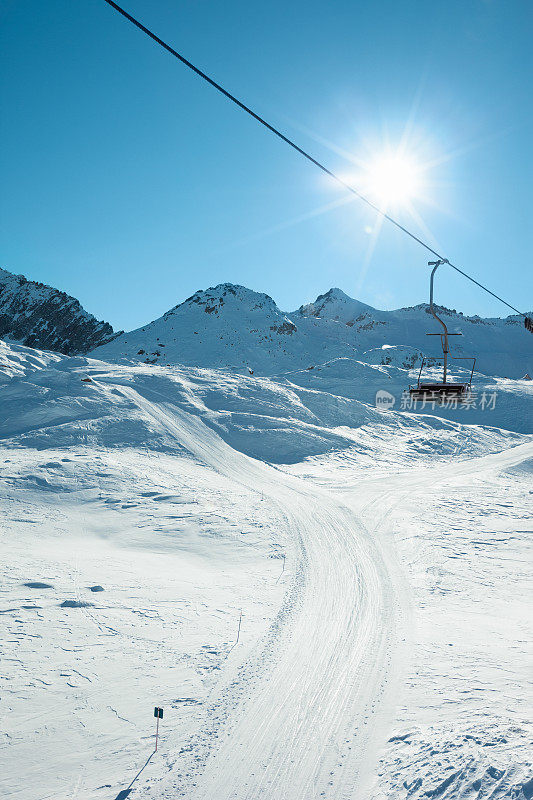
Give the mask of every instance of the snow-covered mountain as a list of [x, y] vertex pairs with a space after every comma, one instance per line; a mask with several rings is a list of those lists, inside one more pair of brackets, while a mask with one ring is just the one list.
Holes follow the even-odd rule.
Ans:
[[83, 309], [78, 300], [50, 286], [28, 280], [23, 275], [15, 275], [0, 268], [0, 337], [10, 341], [16, 341], [30, 347], [55, 351], [69, 355], [86, 352], [111, 340], [115, 335], [110, 324], [100, 321]]
[[[440, 333], [440, 327], [429, 313], [426, 304], [390, 311], [380, 311], [349, 297], [339, 289], [334, 288], [291, 314], [282, 312], [270, 296], [257, 293], [243, 287], [225, 283], [197, 293], [169, 311], [159, 319], [132, 332], [121, 335], [95, 352], [98, 358], [108, 359], [127, 358], [149, 363], [174, 364], [220, 368], [269, 375], [282, 371], [312, 367], [335, 358], [348, 357], [374, 364], [388, 364], [409, 369], [420, 363], [424, 353], [434, 360], [441, 356], [439, 337], [427, 337], [426, 333]], [[456, 367], [471, 368], [472, 358], [476, 356], [476, 370], [486, 374], [517, 378], [533, 370], [532, 349], [533, 340], [517, 316], [492, 319], [465, 316], [460, 312], [440, 307], [451, 333], [461, 333], [462, 337], [453, 337], [453, 355], [465, 360], [455, 361]]]
[[[442, 356], [439, 336], [427, 337], [428, 333], [440, 333], [440, 326], [430, 315], [426, 304], [390, 311], [381, 311], [350, 297], [336, 287], [293, 312], [282, 312], [270, 296], [228, 283], [201, 290], [168, 311], [160, 318], [128, 333], [115, 334], [110, 324], [101, 322], [84, 310], [77, 300], [61, 291], [0, 269], [0, 338], [29, 346], [72, 355], [93, 352], [99, 358], [114, 360], [125, 358], [151, 364], [169, 365], [178, 364], [233, 370], [237, 372], [269, 375], [311, 367], [339, 358], [349, 358], [373, 364], [393, 365], [407, 370], [419, 365], [424, 355], [433, 363]], [[452, 367], [469, 369], [475, 356], [477, 372], [516, 379], [533, 370], [531, 334], [525, 331], [520, 316], [486, 319], [439, 307], [448, 324], [450, 332], [463, 334], [452, 339], [452, 355], [464, 360], [451, 361]]]
[[[318, 297], [315, 303], [303, 306], [290, 317], [300, 327], [302, 318], [317, 319], [346, 326], [352, 330], [353, 341], [361, 360], [410, 368], [420, 362], [421, 354], [438, 359], [442, 356], [439, 336], [427, 338], [428, 333], [438, 334], [442, 329], [431, 315], [427, 304], [387, 311], [380, 311], [350, 298], [339, 289], [332, 289], [327, 293]], [[533, 338], [524, 328], [522, 319], [517, 314], [504, 319], [469, 316], [442, 306], [437, 306], [437, 313], [443, 317], [450, 333], [461, 333], [451, 339], [452, 356], [457, 357], [456, 365], [471, 368], [472, 358], [476, 357], [476, 370], [488, 374], [520, 378], [529, 370], [533, 361]], [[383, 349], [381, 359], [377, 353]]]
[[95, 350], [95, 356], [104, 359], [131, 358], [147, 363], [179, 364], [230, 369], [242, 372], [255, 372], [265, 374], [324, 361], [338, 356], [354, 354], [354, 348], [341, 328], [306, 319], [301, 330], [289, 316], [281, 311], [270, 296], [252, 291], [244, 287], [226, 283], [195, 294], [153, 322], [132, 332], [123, 334], [112, 342]]

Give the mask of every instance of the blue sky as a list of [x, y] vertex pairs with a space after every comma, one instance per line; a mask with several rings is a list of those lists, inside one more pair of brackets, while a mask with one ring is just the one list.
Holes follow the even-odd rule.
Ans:
[[[0, 4], [3, 55], [0, 178], [2, 189], [2, 266], [56, 286], [78, 297], [88, 310], [119, 328], [131, 329], [157, 317], [198, 289], [229, 280], [272, 295], [282, 309], [291, 310], [333, 286], [382, 309], [416, 304], [427, 299], [427, 253], [385, 222], [378, 236], [375, 215], [328, 179], [126, 22], [102, 0], [3, 0]], [[531, 143], [533, 138], [531, 27], [533, 7], [529, 0], [456, 0], [317, 3], [313, 0], [267, 3], [158, 0], [122, 0], [130, 12], [334, 170], [351, 179], [358, 177], [357, 165], [402, 142], [417, 164], [424, 164], [423, 196], [412, 201], [416, 216], [405, 206], [394, 210], [401, 222], [428, 237], [445, 255], [521, 309], [533, 306], [529, 248], [532, 201]], [[456, 274], [440, 272], [435, 299], [464, 312], [505, 316], [506, 309]]]

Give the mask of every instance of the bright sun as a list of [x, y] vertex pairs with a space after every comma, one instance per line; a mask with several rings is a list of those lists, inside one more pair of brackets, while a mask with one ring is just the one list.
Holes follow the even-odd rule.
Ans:
[[392, 154], [377, 157], [367, 165], [365, 179], [367, 191], [376, 201], [385, 206], [395, 206], [406, 205], [417, 196], [420, 190], [420, 171], [416, 164], [406, 156]]

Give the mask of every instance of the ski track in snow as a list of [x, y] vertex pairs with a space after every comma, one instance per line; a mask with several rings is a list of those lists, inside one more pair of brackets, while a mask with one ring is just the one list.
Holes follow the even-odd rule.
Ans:
[[[206, 436], [201, 423], [183, 412], [146, 403], [131, 390], [121, 389], [134, 402], [173, 432], [182, 444], [219, 471], [250, 487], [260, 485], [264, 493], [280, 506], [287, 520], [287, 530], [299, 543], [291, 608], [286, 609], [283, 626], [279, 618], [275, 641], [270, 644], [275, 663], [255, 689], [253, 699], [235, 709], [236, 724], [231, 725], [215, 758], [211, 760], [193, 795], [200, 797], [240, 798], [283, 797], [289, 787], [294, 799], [318, 796], [352, 797], [377, 713], [384, 703], [395, 635], [391, 633], [394, 592], [382, 555], [375, 543], [367, 540], [356, 516], [321, 490], [307, 490], [298, 482], [235, 453], [214, 434]], [[263, 670], [264, 651], [257, 663], [247, 669]], [[156, 784], [155, 794], [166, 796]], [[190, 796], [190, 788], [181, 796]]]
[[[256, 579], [257, 598], [252, 609], [244, 608], [243, 644], [232, 646], [226, 629], [223, 648], [204, 645], [204, 659], [216, 658], [216, 676], [205, 681], [201, 700], [175, 690], [177, 713], [202, 705], [188, 728], [181, 723], [163, 735], [160, 754], [148, 763], [133, 786], [130, 797], [208, 800], [313, 800], [365, 800], [387, 798], [528, 798], [527, 776], [519, 754], [515, 771], [494, 768], [481, 778], [473, 768], [454, 769], [452, 759], [437, 750], [433, 759], [425, 752], [428, 742], [412, 708], [401, 714], [397, 707], [410, 674], [410, 660], [417, 641], [411, 625], [426, 597], [411, 586], [418, 578], [405, 567], [417, 560], [409, 548], [408, 537], [428, 509], [442, 510], [443, 498], [483, 478], [490, 487], [501, 472], [519, 467], [533, 455], [533, 445], [522, 438], [512, 447], [478, 457], [405, 469], [381, 471], [327, 468], [328, 456], [281, 470], [234, 450], [214, 429], [209, 418], [183, 409], [170, 387], [159, 381], [131, 380], [126, 368], [94, 376], [91, 390], [109, 410], [120, 404], [134, 411], [148, 428], [218, 476], [221, 491], [242, 493], [240, 504], [259, 494], [264, 526], [279, 526], [276, 565], [282, 548], [287, 557], [287, 569], [270, 579], [273, 585], [263, 599], [260, 578]], [[71, 600], [79, 605], [69, 626], [90, 625], [107, 641], [121, 636], [118, 624], [98, 607], [99, 594], [82, 589], [83, 550], [69, 567], [74, 590]], [[90, 783], [90, 768], [65, 790], [45, 790], [40, 799], [66, 797], [115, 798], [121, 783]], [[50, 495], [36, 514], [57, 515], [54, 498], [58, 490], [35, 472], [9, 478], [18, 486]], [[65, 524], [90, 518], [94, 492], [80, 472], [77, 498], [87, 506], [80, 512], [62, 505]], [[122, 712], [111, 689], [120, 694], [120, 672], [111, 672], [115, 684], [107, 689], [107, 708], [120, 726], [135, 727], [138, 723]], [[147, 632], [170, 637], [168, 628], [157, 629], [157, 607], [134, 608], [138, 620], [148, 620]], [[127, 750], [132, 776], [149, 754], [137, 735]], [[104, 491], [107, 472], [102, 472], [100, 488], [101, 501], [133, 515], [137, 500], [115, 500]], [[15, 788], [12, 778], [5, 796], [33, 800], [42, 765], [30, 776], [35, 786]], [[81, 668], [72, 671], [69, 686], [96, 682], [95, 673]], [[169, 494], [144, 490], [145, 503], [165, 507]], [[421, 505], [404, 524], [405, 541], [398, 536], [397, 523], [411, 503]], [[79, 420], [100, 418], [92, 406], [78, 405]], [[81, 701], [79, 721], [91, 725], [90, 701]], [[16, 433], [22, 439], [36, 435], [30, 424]], [[54, 593], [54, 576], [26, 575], [28, 581], [48, 578]], [[151, 658], [165, 659], [159, 648], [154, 637]], [[142, 525], [158, 525], [158, 509]], [[112, 747], [123, 750], [118, 729]], [[393, 732], [398, 724], [414, 726], [408, 731]], [[43, 685], [57, 679], [42, 671]], [[415, 756], [406, 755], [411, 741], [415, 742]], [[263, 621], [246, 628], [254, 614]], [[60, 417], [57, 424], [64, 428], [71, 421]], [[50, 461], [46, 469], [55, 470], [60, 461]], [[459, 755], [471, 742], [464, 736]], [[98, 752], [99, 763], [107, 764], [105, 753]], [[51, 428], [43, 418], [38, 431]], [[457, 509], [460, 521], [465, 519], [465, 508]], [[15, 460], [16, 449], [3, 451]], [[33, 523], [31, 508], [24, 524]], [[446, 721], [452, 736], [457, 727]], [[137, 622], [129, 630], [137, 637]], [[46, 724], [42, 716], [34, 725]]]

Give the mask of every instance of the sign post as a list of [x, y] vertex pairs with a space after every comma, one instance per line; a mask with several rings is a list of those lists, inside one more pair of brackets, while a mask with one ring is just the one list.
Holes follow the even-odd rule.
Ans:
[[156, 732], [155, 751], [157, 751], [158, 747], [158, 736], [159, 724], [159, 720], [163, 718], [163, 708], [158, 707], [154, 707], [154, 716], [157, 720], [156, 725]]

